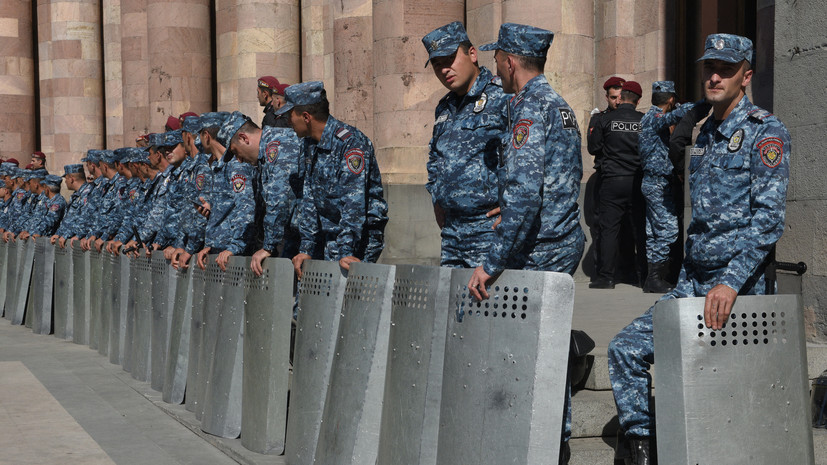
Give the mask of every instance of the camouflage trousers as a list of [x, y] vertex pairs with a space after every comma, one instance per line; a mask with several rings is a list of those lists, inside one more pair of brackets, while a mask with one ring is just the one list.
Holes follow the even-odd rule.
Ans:
[[441, 251], [440, 262], [441, 266], [456, 268], [475, 268], [482, 264], [496, 236], [493, 226], [495, 218], [487, 218], [484, 213], [479, 215], [470, 217], [460, 217], [446, 214], [445, 223], [441, 231]]
[[649, 174], [644, 174], [641, 185], [641, 190], [646, 202], [645, 220], [646, 238], [646, 255], [649, 263], [657, 263], [666, 261], [669, 257], [670, 247], [678, 238], [678, 218], [669, 176]]

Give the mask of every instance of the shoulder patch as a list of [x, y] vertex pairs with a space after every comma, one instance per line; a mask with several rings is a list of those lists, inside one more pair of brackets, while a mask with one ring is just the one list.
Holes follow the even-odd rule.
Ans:
[[442, 114], [436, 119], [434, 124], [438, 124], [447, 121], [448, 117], [448, 113], [447, 112]]
[[528, 119], [522, 119], [517, 122], [514, 128], [512, 136], [512, 144], [513, 148], [518, 149], [523, 147], [527, 141], [530, 133], [530, 127], [533, 123], [533, 121]]
[[767, 137], [758, 142], [757, 147], [762, 161], [768, 168], [775, 168], [781, 163], [783, 156], [783, 142], [780, 138], [774, 137]]
[[765, 110], [758, 108], [749, 112], [749, 117], [750, 117], [759, 121], [763, 121], [767, 118], [771, 116], [773, 116], [773, 114]]
[[200, 192], [203, 188], [205, 183], [205, 175], [203, 174], [198, 174], [195, 179], [195, 186]]
[[265, 149], [265, 156], [268, 163], [272, 163], [276, 161], [279, 151], [280, 141], [275, 140], [268, 143]]
[[347, 140], [352, 134], [346, 127], [342, 127], [335, 133], [335, 137], [341, 140]]
[[363, 171], [364, 165], [364, 152], [359, 149], [352, 149], [345, 154], [345, 161], [348, 168], [352, 173], [358, 175]]
[[234, 192], [239, 193], [243, 192], [245, 189], [247, 180], [245, 176], [239, 173], [236, 174], [231, 177], [231, 184]]
[[568, 129], [579, 130], [578, 127], [575, 116], [572, 110], [567, 108], [558, 108], [561, 118], [562, 125], [563, 129]]
[[53, 204], [52, 206], [51, 204], [50, 210], [54, 212], [58, 211], [60, 209], [60, 205], [58, 204]]

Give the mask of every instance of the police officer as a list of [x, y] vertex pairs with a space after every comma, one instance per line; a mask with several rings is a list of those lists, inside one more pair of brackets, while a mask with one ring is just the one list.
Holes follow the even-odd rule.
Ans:
[[507, 98], [498, 79], [489, 70], [478, 65], [476, 49], [471, 43], [461, 22], [452, 22], [433, 31], [423, 37], [422, 42], [429, 54], [429, 61], [437, 78], [449, 91], [440, 101], [436, 108], [433, 135], [429, 145], [428, 180], [426, 187], [431, 194], [435, 216], [441, 231], [441, 266], [474, 268], [481, 264], [495, 237], [491, 210], [497, 207], [497, 155], [501, 140], [507, 130]]
[[102, 174], [106, 178], [102, 185], [100, 192], [100, 199], [85, 240], [85, 246], [87, 250], [94, 246], [99, 253], [103, 244], [116, 234], [120, 226], [124, 213], [121, 207], [121, 202], [124, 196], [125, 182], [123, 178], [116, 170], [116, 163], [124, 153], [122, 149], [118, 149], [118, 151], [104, 150], [99, 164]]
[[48, 235], [51, 236], [57, 229], [63, 217], [66, 208], [67, 202], [60, 194], [60, 188], [62, 181], [61, 177], [54, 175], [47, 175], [40, 183], [44, 186], [43, 193], [47, 199], [41, 206], [37, 206], [39, 210], [27, 223], [24, 231], [20, 233], [19, 238], [25, 240], [30, 237], [35, 238]]
[[593, 148], [601, 154], [601, 180], [599, 206], [599, 267], [596, 275], [590, 284], [589, 288], [608, 289], [614, 288], [614, 279], [619, 247], [619, 235], [623, 222], [631, 219], [633, 226], [633, 233], [641, 263], [645, 249], [644, 202], [640, 193], [641, 170], [638, 149], [638, 141], [640, 129], [640, 121], [644, 115], [635, 108], [642, 94], [641, 86], [636, 81], [626, 81], [622, 87], [619, 105], [617, 109], [603, 116], [600, 121], [600, 130], [593, 133]]
[[73, 192], [71, 196], [60, 224], [54, 234], [50, 239], [50, 243], [54, 244], [59, 241], [59, 245], [61, 248], [65, 247], [65, 240], [75, 235], [74, 230], [80, 218], [82, 208], [87, 204], [87, 197], [92, 188], [92, 184], [87, 182], [83, 164], [71, 164], [64, 166], [64, 180], [68, 189]]
[[643, 288], [644, 293], [665, 293], [673, 288], [665, 279], [669, 268], [670, 247], [677, 241], [679, 234], [678, 214], [672, 185], [676, 183], [678, 167], [674, 166], [669, 156], [669, 147], [670, 129], [680, 121], [693, 104], [676, 105], [677, 97], [673, 81], [657, 81], [652, 84], [652, 105], [641, 121], [641, 130], [638, 146], [643, 174], [641, 185], [641, 191], [646, 201], [646, 252], [648, 264], [647, 278]]
[[[705, 100], [712, 105], [713, 115], [701, 128], [690, 161], [690, 191], [693, 214], [686, 243], [686, 255], [676, 288], [660, 300], [705, 296], [704, 321], [707, 327], [718, 330], [725, 324], [737, 295], [759, 295], [769, 292], [764, 274], [769, 260], [768, 253], [783, 233], [791, 149], [789, 132], [776, 117], [752, 104], [744, 92], [753, 75], [753, 44], [749, 39], [731, 34], [712, 34], [706, 38], [702, 74]], [[632, 445], [632, 463], [636, 465], [652, 463], [649, 457], [649, 439], [654, 427], [649, 401], [647, 371], [653, 359], [652, 307], [615, 336], [609, 347], [609, 371], [621, 426]]]
[[[479, 300], [490, 297], [485, 286], [505, 269], [519, 269], [553, 271], [574, 274], [583, 253], [585, 237], [580, 225], [580, 211], [577, 203], [582, 175], [581, 137], [574, 113], [564, 99], [552, 89], [543, 73], [548, 49], [553, 38], [553, 32], [534, 27], [507, 23], [500, 26], [498, 42], [481, 46], [482, 51], [497, 50], [494, 55], [504, 92], [516, 94], [510, 103], [510, 136], [504, 139], [505, 146], [501, 161], [499, 204], [501, 208], [501, 222], [496, 229], [496, 238], [482, 265], [476, 267], [468, 285], [471, 294]], [[564, 416], [566, 420], [560, 451], [560, 463], [568, 463], [569, 451], [568, 442], [571, 432], [570, 387], [568, 381]]]
[[301, 264], [308, 258], [323, 258], [327, 260], [337, 260], [342, 268], [349, 269], [351, 263], [359, 261], [376, 262], [384, 247], [384, 229], [387, 222], [387, 204], [384, 198], [380, 172], [374, 154], [373, 144], [361, 131], [336, 119], [329, 114], [329, 105], [323, 85], [319, 80], [289, 86], [286, 93], [286, 103], [277, 113], [289, 115], [291, 126], [303, 143], [303, 154], [305, 162], [303, 195], [299, 224], [301, 239], [299, 253], [292, 259], [297, 275], [301, 278]]
[[256, 167], [256, 191], [257, 221], [263, 233], [263, 247], [253, 254], [250, 268], [259, 276], [262, 272], [262, 260], [273, 255], [289, 258], [294, 257], [298, 252], [300, 238], [297, 225], [296, 211], [298, 203], [302, 196], [303, 182], [303, 172], [300, 172], [302, 145], [293, 129], [285, 128], [265, 127], [260, 129], [244, 115], [235, 111], [225, 124], [239, 127], [232, 136], [229, 150], [239, 159]]
[[40, 151], [36, 151], [32, 153], [31, 164], [31, 170], [42, 169], [46, 169], [45, 165], [46, 163], [46, 157], [44, 153]]
[[281, 84], [274, 76], [261, 76], [257, 82], [257, 95], [260, 106], [264, 107], [263, 111], [265, 116], [262, 121], [262, 127], [267, 126], [285, 128], [289, 128], [289, 123], [283, 115], [277, 115], [276, 112], [284, 103], [284, 93], [287, 85]]

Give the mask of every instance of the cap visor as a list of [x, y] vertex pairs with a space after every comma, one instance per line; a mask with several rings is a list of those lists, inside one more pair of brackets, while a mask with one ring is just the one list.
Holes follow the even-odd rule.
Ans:
[[722, 50], [717, 50], [713, 49], [711, 50], [707, 50], [703, 56], [696, 61], [699, 62], [709, 60], [719, 60], [731, 63], [738, 63], [746, 59], [734, 53]]
[[275, 112], [276, 115], [281, 115], [286, 113], [293, 109], [294, 105], [291, 103], [286, 103], [283, 105], [277, 110]]

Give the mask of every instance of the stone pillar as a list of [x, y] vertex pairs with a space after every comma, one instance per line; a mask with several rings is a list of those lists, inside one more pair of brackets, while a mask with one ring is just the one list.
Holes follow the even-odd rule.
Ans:
[[[0, 125], [3, 129], [0, 133], [0, 156], [6, 158], [13, 157], [20, 160], [28, 158], [35, 149], [35, 82], [33, 56], [32, 7], [30, 0], [5, 0], [0, 5], [0, 48], [4, 55], [0, 63]], [[47, 155], [51, 161], [51, 154]]]
[[216, 25], [217, 61], [218, 109], [229, 111], [239, 110], [253, 119], [256, 123], [260, 123], [263, 117], [262, 109], [259, 105], [256, 92], [256, 80], [261, 75], [273, 75], [281, 82], [290, 84], [298, 82], [300, 77], [300, 41], [299, 18], [300, 13], [298, 0], [263, 0], [253, 1], [231, 0], [216, 0], [218, 20]]
[[199, 113], [210, 111], [213, 107], [212, 98], [212, 61], [210, 41], [212, 33], [210, 26], [210, 0], [147, 0], [149, 68], [149, 82], [148, 91], [151, 129], [155, 132], [162, 131], [168, 116], [176, 116], [188, 111]]
[[103, 0], [103, 29], [104, 83], [106, 134], [106, 148], [113, 149], [134, 144], [134, 140], [124, 139], [123, 110], [122, 62], [121, 49], [121, 0]]
[[336, 117], [359, 128], [370, 138], [374, 136], [373, 119], [374, 100], [373, 95], [374, 88], [373, 81], [373, 25], [371, 0], [349, 0], [341, 2], [333, 2], [334, 14], [334, 90], [332, 94], [337, 111]]
[[41, 124], [41, 150], [46, 153], [54, 153], [54, 159], [48, 161], [48, 166], [53, 170], [66, 164], [77, 162], [89, 148], [103, 148], [103, 105], [102, 58], [100, 0], [38, 0], [37, 7]]
[[335, 87], [334, 83], [333, 32], [333, 18], [332, 3], [327, 0], [303, 0], [301, 4], [301, 81], [311, 81], [315, 80], [324, 82], [331, 105], [331, 112], [335, 115], [335, 99], [332, 94]]
[[138, 136], [151, 132], [157, 132], [162, 130], [163, 126], [151, 128], [150, 123], [149, 96], [148, 92], [149, 82], [149, 58], [148, 49], [146, 0], [121, 0], [120, 10], [121, 14], [121, 46], [122, 74], [123, 136], [126, 145], [132, 145]]

